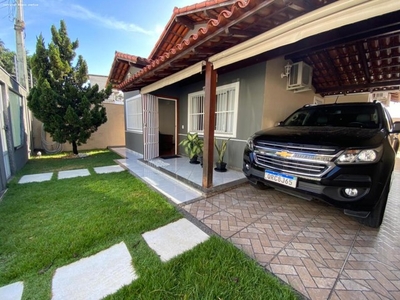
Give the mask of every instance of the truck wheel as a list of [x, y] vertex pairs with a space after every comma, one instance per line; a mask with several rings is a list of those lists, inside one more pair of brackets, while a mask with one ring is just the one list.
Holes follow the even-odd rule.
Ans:
[[375, 208], [371, 212], [367, 218], [360, 218], [360, 223], [373, 228], [378, 228], [382, 223], [384, 215], [386, 205], [389, 192], [390, 190], [391, 178], [390, 176], [381, 195], [378, 203]]

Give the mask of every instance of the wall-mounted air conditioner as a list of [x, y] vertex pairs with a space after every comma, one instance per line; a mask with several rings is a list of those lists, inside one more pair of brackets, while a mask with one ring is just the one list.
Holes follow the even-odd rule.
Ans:
[[380, 92], [376, 92], [370, 93], [369, 98], [369, 102], [371, 102], [375, 100], [381, 101], [383, 105], [388, 106], [390, 105], [391, 98], [391, 94], [388, 92], [384, 92], [378, 91]]
[[290, 69], [290, 73], [287, 79], [287, 90], [291, 90], [295, 92], [305, 91], [313, 89], [312, 88], [312, 71], [313, 71], [312, 67], [307, 64], [303, 62], [296, 62], [298, 63], [293, 63]]

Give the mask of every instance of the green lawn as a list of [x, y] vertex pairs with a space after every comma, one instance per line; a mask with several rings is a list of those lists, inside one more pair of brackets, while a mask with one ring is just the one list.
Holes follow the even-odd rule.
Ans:
[[0, 204], [0, 286], [22, 280], [25, 284], [23, 299], [51, 299], [51, 278], [57, 268], [94, 254], [122, 241], [125, 242], [133, 258], [133, 264], [140, 278], [108, 298], [111, 299], [296, 299], [296, 294], [289, 288], [270, 275], [231, 244], [217, 237], [213, 237], [206, 242], [166, 263], [161, 262], [158, 256], [148, 247], [140, 234], [167, 224], [183, 217], [175, 207], [167, 202], [165, 198], [125, 171], [120, 173], [98, 175], [93, 173], [87, 177], [59, 180], [53, 177], [52, 181], [19, 185], [17, 181], [22, 175], [42, 172], [110, 165], [118, 156], [108, 152], [99, 152], [82, 159], [44, 158], [30, 160], [27, 165], [9, 185], [9, 189]]

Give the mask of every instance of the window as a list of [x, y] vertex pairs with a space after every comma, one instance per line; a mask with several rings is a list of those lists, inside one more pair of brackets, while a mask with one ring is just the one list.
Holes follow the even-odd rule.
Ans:
[[133, 97], [126, 100], [126, 116], [127, 130], [130, 131], [138, 132], [142, 133], [143, 132], [142, 121], [142, 102], [141, 95], [138, 95]]
[[[236, 136], [236, 127], [239, 87], [239, 82], [218, 87], [217, 88], [216, 92], [215, 125], [215, 135], [222, 136], [232, 137]], [[188, 98], [189, 103], [188, 114], [188, 131], [202, 133], [204, 132], [204, 104], [205, 94], [204, 90], [199, 92], [191, 93]]]
[[22, 97], [15, 93], [11, 91], [9, 93], [10, 106], [11, 122], [12, 129], [13, 145], [16, 148], [22, 146], [22, 130], [23, 128], [21, 123], [22, 117], [21, 119], [22, 111]]

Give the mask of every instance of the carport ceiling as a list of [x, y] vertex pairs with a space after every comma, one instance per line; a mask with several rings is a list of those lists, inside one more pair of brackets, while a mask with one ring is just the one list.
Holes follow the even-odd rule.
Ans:
[[[313, 86], [318, 94], [331, 95], [366, 92], [399, 90], [400, 82], [400, 21], [400, 12], [393, 13], [348, 26], [301, 41], [291, 48], [304, 48], [303, 50], [286, 55], [285, 58], [294, 62], [303, 61], [313, 67]], [[314, 45], [310, 49], [309, 45]]]

